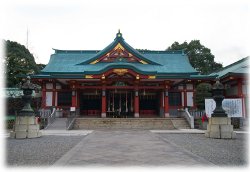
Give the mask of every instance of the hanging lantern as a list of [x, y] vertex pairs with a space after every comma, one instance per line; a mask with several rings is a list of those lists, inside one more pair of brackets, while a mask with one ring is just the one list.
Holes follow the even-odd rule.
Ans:
[[105, 79], [105, 75], [103, 74], [101, 78], [102, 78], [103, 81]]
[[140, 77], [137, 73], [136, 78], [138, 81], [140, 78]]

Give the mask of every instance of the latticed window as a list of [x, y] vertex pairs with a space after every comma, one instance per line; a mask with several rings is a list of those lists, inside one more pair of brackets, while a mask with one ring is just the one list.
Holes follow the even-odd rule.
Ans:
[[181, 99], [181, 93], [179, 92], [169, 92], [169, 105], [172, 106], [181, 106], [181, 102], [182, 104]]
[[71, 106], [72, 96], [72, 92], [70, 91], [66, 91], [68, 92], [58, 92], [58, 106]]

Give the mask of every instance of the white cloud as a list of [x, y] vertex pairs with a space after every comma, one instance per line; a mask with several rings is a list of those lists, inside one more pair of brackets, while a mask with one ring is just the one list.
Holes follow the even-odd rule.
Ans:
[[[120, 29], [126, 41], [136, 48], [153, 49], [164, 50], [175, 41], [182, 42], [186, 40], [199, 39], [206, 47], [210, 48], [215, 56], [216, 61], [221, 62], [226, 65], [250, 54], [248, 47], [247, 49], [249, 33], [249, 5], [248, 1], [225, 0], [219, 1], [203, 0], [205, 1], [191, 0], [188, 1], [182, 0], [169, 1], [165, 0], [149, 0], [139, 1], [130, 0], [126, 1], [112, 0], [108, 0], [104, 1], [100, 0], [82, 1], [77, 0], [71, 1], [59, 1], [53, 0], [47, 1], [14, 1], [8, 1], [5, 5], [4, 33], [3, 38], [19, 42], [25, 45], [27, 28], [29, 28], [29, 48], [38, 58], [37, 62], [48, 63], [50, 54], [53, 53], [52, 48], [65, 49], [102, 49], [112, 42], [118, 29]], [[228, 60], [229, 56], [232, 60]]]

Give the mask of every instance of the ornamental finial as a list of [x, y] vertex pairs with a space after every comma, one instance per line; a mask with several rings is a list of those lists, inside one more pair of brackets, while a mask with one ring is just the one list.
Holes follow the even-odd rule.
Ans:
[[118, 33], [116, 35], [116, 39], [123, 39], [122, 36], [122, 32], [121, 34], [120, 29], [118, 29]]

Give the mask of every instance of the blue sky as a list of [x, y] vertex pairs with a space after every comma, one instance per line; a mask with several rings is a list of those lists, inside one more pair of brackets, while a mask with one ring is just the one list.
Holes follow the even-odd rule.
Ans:
[[30, 0], [10, 0], [1, 4], [1, 16], [3, 32], [1, 34], [2, 38], [18, 42], [24, 45], [27, 43], [27, 29], [28, 31], [28, 48], [34, 55], [37, 62], [47, 64], [50, 56], [53, 52], [52, 48], [65, 49], [99, 50], [104, 48], [113, 41], [118, 30], [120, 28], [126, 41], [135, 48], [155, 50], [164, 50], [175, 41], [182, 42], [196, 39], [200, 40], [202, 44], [211, 49], [216, 61], [221, 63], [225, 66], [249, 55], [250, 51], [247, 46], [250, 45], [249, 38], [249, 6], [248, 0], [173, 0], [129, 0], [125, 1], [117, 0], [59, 0], [38, 0], [34, 1]]

